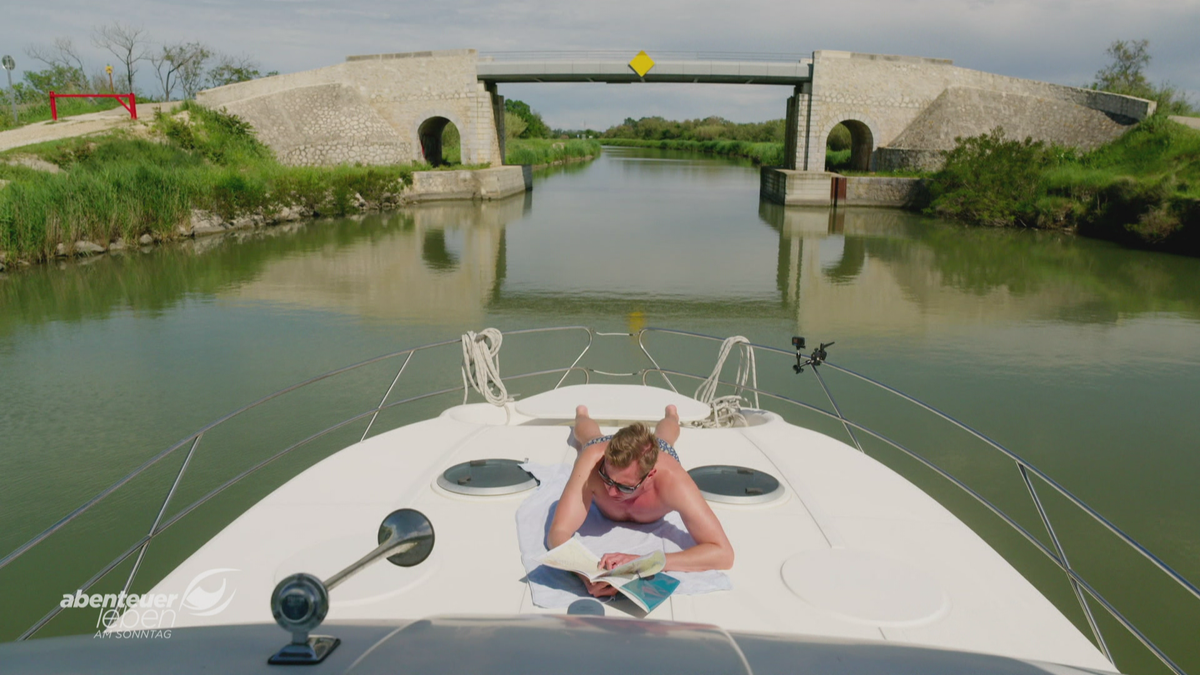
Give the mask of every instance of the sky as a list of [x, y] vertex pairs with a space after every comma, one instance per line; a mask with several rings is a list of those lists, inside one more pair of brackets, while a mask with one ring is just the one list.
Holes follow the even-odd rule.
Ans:
[[[964, 68], [1082, 87], [1110, 60], [1104, 52], [1113, 41], [1147, 39], [1152, 60], [1146, 74], [1152, 83], [1170, 82], [1200, 105], [1200, 0], [844, 0], [837, 2], [786, 0], [551, 1], [547, 0], [5, 0], [0, 8], [0, 53], [12, 55], [17, 63], [14, 80], [25, 70], [43, 67], [25, 54], [30, 45], [52, 45], [56, 38], [70, 37], [83, 54], [89, 71], [102, 69], [113, 57], [92, 45], [93, 28], [116, 21], [144, 28], [155, 42], [199, 41], [218, 51], [252, 56], [267, 71], [293, 72], [334, 65], [349, 55], [468, 48], [482, 52], [624, 50], [632, 57], [638, 52], [752, 52], [793, 60], [823, 49], [945, 58]], [[604, 129], [627, 118], [660, 115], [672, 120], [716, 115], [741, 123], [783, 118], [790, 87], [750, 85], [534, 83], [501, 85], [500, 94], [527, 102], [551, 127]], [[154, 93], [158, 84], [148, 61], [136, 77], [138, 87]]]

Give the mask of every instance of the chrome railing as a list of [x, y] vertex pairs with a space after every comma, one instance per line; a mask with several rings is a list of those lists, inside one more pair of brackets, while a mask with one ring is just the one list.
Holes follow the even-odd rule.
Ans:
[[[809, 363], [833, 411], [785, 395], [720, 379], [720, 384], [776, 400], [839, 422], [861, 452], [863, 447], [854, 433], [855, 429], [907, 455], [955, 486], [990, 511], [1030, 543], [1066, 575], [1098, 647], [1112, 663], [1113, 657], [1084, 595], [1098, 603], [1140, 643], [1176, 675], [1187, 673], [1073, 568], [1032, 480], [1036, 478], [1105, 528], [1195, 598], [1200, 600], [1200, 589], [1055, 480], [991, 438], [930, 405], [864, 375], [821, 359]], [[125, 584], [126, 593], [134, 581], [149, 543], [157, 536], [224, 491], [286, 455], [351, 424], [370, 418], [361, 439], [366, 439], [380, 412], [422, 400], [461, 391], [465, 400], [469, 392], [466, 383], [389, 402], [388, 400], [415, 353], [461, 343], [457, 338], [391, 353], [319, 375], [264, 397], [209, 424], [155, 456], [0, 560], [1, 570], [136, 477], [185, 446], [190, 447], [149, 531], [78, 588], [86, 591], [134, 554], [138, 556]], [[205, 433], [267, 402], [320, 381], [401, 356], [406, 357], [378, 405], [339, 422], [293, 444], [234, 476], [164, 521], [164, 515]], [[818, 369], [825, 367], [859, 380], [934, 415], [979, 440], [1013, 462], [1053, 545], [1052, 549], [986, 497], [932, 461], [895, 440], [844, 416]], [[583, 331], [588, 341], [569, 366], [503, 376], [509, 381], [562, 373], [553, 388], [559, 388], [571, 373], [581, 373], [587, 383], [592, 374], [640, 379], [643, 385], [650, 386], [647, 378], [654, 373], [662, 377], [670, 389], [679, 392], [670, 377], [705, 381], [704, 375], [663, 368], [647, 346], [644, 337], [653, 333], [720, 342], [723, 338], [673, 329], [644, 328], [636, 332], [600, 332], [582, 325], [509, 331], [505, 335]], [[637, 345], [652, 367], [626, 372], [612, 372], [579, 365], [597, 338], [611, 336], [637, 338]], [[63, 609], [56, 606], [17, 638], [21, 641], [34, 635]], [[756, 352], [797, 357], [797, 352], [751, 343], [746, 346]]]

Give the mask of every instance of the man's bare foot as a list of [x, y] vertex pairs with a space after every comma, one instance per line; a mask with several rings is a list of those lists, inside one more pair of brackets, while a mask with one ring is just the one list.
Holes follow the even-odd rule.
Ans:
[[574, 421], [573, 429], [574, 447], [581, 449], [583, 445], [589, 441], [602, 435], [600, 428], [596, 422], [590, 418], [587, 407], [583, 405], [579, 405], [576, 409], [576, 417]]

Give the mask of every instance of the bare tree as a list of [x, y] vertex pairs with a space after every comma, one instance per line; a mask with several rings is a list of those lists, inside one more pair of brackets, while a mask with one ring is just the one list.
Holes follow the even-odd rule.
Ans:
[[129, 91], [133, 91], [133, 85], [138, 63], [148, 57], [149, 37], [144, 28], [132, 26], [115, 21], [111, 24], [95, 28], [93, 34], [93, 43], [99, 48], [105, 49], [116, 56], [125, 68], [124, 82], [128, 84]]
[[62, 74], [64, 79], [68, 80], [73, 88], [80, 89], [86, 88], [87, 82], [84, 63], [77, 49], [70, 38], [66, 37], [55, 38], [53, 47], [42, 45], [31, 45], [25, 49], [25, 53], [31, 58], [45, 64], [55, 71]]
[[199, 44], [201, 52], [191, 59], [178, 70], [178, 81], [185, 98], [194, 99], [197, 92], [204, 88], [204, 83], [206, 75], [205, 66], [214, 53]]
[[199, 42], [164, 44], [160, 51], [150, 55], [149, 59], [156, 69], [163, 94], [164, 100], [171, 100], [172, 93], [176, 86], [183, 86], [185, 98], [191, 98], [197, 89], [203, 70], [203, 65], [212, 53]]

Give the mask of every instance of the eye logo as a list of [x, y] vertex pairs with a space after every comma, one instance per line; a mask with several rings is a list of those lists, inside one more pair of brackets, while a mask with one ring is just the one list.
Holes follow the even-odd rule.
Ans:
[[[231, 602], [237, 590], [228, 590], [228, 579], [224, 576], [217, 576], [241, 571], [233, 568], [216, 568], [197, 575], [189, 584], [182, 597], [182, 607], [194, 616], [213, 616], [224, 610]], [[218, 578], [203, 584], [203, 582], [212, 577]]]

